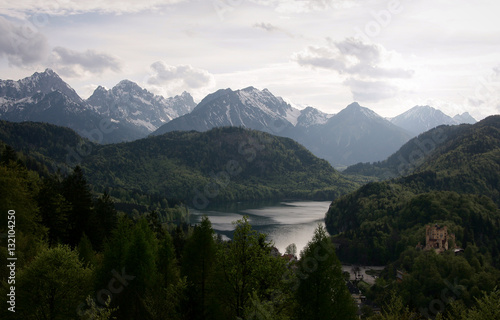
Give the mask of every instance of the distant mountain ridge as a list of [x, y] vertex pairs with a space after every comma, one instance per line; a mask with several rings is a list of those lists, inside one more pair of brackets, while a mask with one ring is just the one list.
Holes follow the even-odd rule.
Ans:
[[297, 123], [297, 119], [300, 114], [300, 110], [294, 108], [280, 97], [276, 97], [266, 89], [261, 91], [253, 87], [249, 87], [244, 89], [234, 91], [230, 89], [222, 89], [204, 98], [195, 108], [192, 112], [173, 120], [159, 128], [153, 135], [159, 135], [173, 131], [184, 131], [195, 130], [201, 132], [209, 130], [216, 127], [233, 126], [237, 127], [239, 126], [270, 133], [276, 134], [286, 128], [292, 127]]
[[112, 143], [137, 140], [150, 134], [159, 135], [173, 131], [207, 131], [213, 128], [227, 126], [248, 128], [294, 139], [310, 150], [317, 156], [327, 160], [336, 167], [343, 167], [360, 162], [380, 161], [386, 158], [417, 133], [444, 123], [454, 124], [476, 122], [467, 112], [452, 118], [431, 107], [415, 107], [390, 121], [381, 117], [371, 110], [354, 103], [335, 115], [328, 114], [312, 107], [299, 110], [266, 89], [260, 90], [253, 87], [238, 90], [222, 89], [208, 95], [197, 105], [189, 93], [185, 92], [178, 96], [167, 98], [153, 94], [132, 81], [123, 80], [109, 90], [99, 85], [88, 99], [84, 100], [51, 69], [17, 81], [0, 79], [0, 119], [12, 121], [41, 121], [72, 128], [80, 134], [99, 143]]
[[455, 115], [453, 118], [455, 120], [457, 124], [473, 124], [477, 122], [477, 120], [472, 117], [468, 112], [463, 112], [465, 113]]
[[100, 143], [111, 143], [135, 140], [146, 136], [163, 124], [178, 116], [189, 112], [194, 108], [195, 104], [191, 96], [186, 92], [179, 96], [168, 98], [154, 95], [131, 81], [124, 80], [112, 89], [108, 91], [100, 85], [89, 99], [84, 100], [65, 82], [51, 69], [47, 69], [43, 72], [37, 72], [30, 76], [16, 81], [12, 80], [0, 80], [0, 119], [17, 122], [24, 121], [32, 121], [45, 122], [72, 128], [80, 134]]
[[472, 124], [476, 123], [476, 120], [466, 112], [461, 115], [456, 114], [453, 118], [436, 109], [429, 106], [415, 106], [407, 111], [389, 120], [396, 125], [409, 131], [416, 135], [424, 132], [441, 125], [452, 125], [465, 123]]
[[153, 135], [158, 135], [174, 131], [188, 131], [192, 130], [203, 132], [215, 127], [238, 126], [249, 128], [291, 138], [297, 141], [313, 152], [318, 157], [325, 159], [335, 166], [342, 166], [351, 164], [361, 161], [369, 161], [382, 160], [394, 152], [411, 137], [410, 133], [394, 125], [371, 110], [354, 103], [335, 115], [329, 115], [311, 107], [300, 110], [296, 109], [279, 97], [274, 96], [268, 89], [260, 90], [252, 87], [239, 90], [222, 89], [208, 96], [200, 102], [192, 112], [173, 120], [159, 128]]
[[154, 131], [164, 124], [180, 116], [190, 112], [196, 105], [190, 94], [186, 92], [179, 96], [168, 98], [156, 95], [140, 87], [134, 82], [127, 80], [123, 80], [111, 89], [107, 90], [100, 85], [86, 101], [90, 105], [101, 115], [108, 117], [114, 122], [122, 122], [134, 125], [142, 131], [144, 136]]
[[55, 91], [59, 91], [65, 95], [70, 99], [77, 103], [83, 103], [83, 100], [78, 95], [74, 89], [73, 89], [66, 83], [51, 69], [46, 69], [43, 73], [36, 72], [31, 76], [16, 81], [12, 80], [0, 80], [0, 97], [7, 101], [14, 102], [22, 99], [31, 97], [36, 94], [47, 94]]
[[290, 136], [307, 147], [318, 156], [325, 159], [335, 166], [339, 167], [359, 162], [370, 161], [377, 161], [373, 159], [383, 159], [394, 152], [403, 144], [411, 138], [411, 134], [403, 129], [393, 124], [369, 109], [361, 106], [355, 102], [328, 119], [324, 124], [315, 125], [305, 129], [298, 128]]

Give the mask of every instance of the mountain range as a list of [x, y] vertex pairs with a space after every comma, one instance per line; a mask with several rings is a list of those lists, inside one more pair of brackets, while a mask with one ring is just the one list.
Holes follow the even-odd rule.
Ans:
[[[389, 260], [396, 259], [407, 246], [414, 248], [417, 243], [425, 240], [425, 226], [434, 223], [445, 225], [456, 235], [456, 245], [466, 246], [472, 243], [485, 250], [490, 250], [498, 266], [499, 217], [500, 191], [500, 115], [488, 117], [473, 125], [467, 124], [456, 126], [439, 126], [411, 140], [387, 160], [371, 166], [372, 172], [389, 172], [396, 173], [393, 179], [366, 184], [354, 192], [335, 200], [331, 205], [325, 219], [327, 228], [331, 234], [337, 234], [335, 241], [343, 248], [338, 253], [343, 258], [353, 263], [375, 263], [386, 264]], [[364, 172], [352, 172], [350, 167], [343, 172], [367, 174], [366, 166]]]
[[127, 80], [123, 80], [109, 91], [100, 85], [86, 101], [100, 116], [108, 118], [113, 122], [118, 123], [125, 123], [136, 128], [140, 133], [138, 138], [143, 137], [154, 131], [164, 124], [178, 117], [190, 112], [196, 105], [193, 99], [189, 93], [185, 92], [178, 96], [167, 98], [156, 95], [140, 87], [134, 82]]
[[275, 96], [267, 89], [259, 90], [253, 87], [234, 91], [230, 89], [220, 90], [208, 96], [200, 102], [192, 112], [184, 115], [165, 124], [152, 134], [159, 135], [169, 132], [194, 130], [203, 132], [216, 127], [231, 126], [240, 126], [291, 138], [302, 144], [317, 156], [327, 160], [333, 165], [338, 167], [363, 161], [382, 160], [397, 150], [400, 146], [411, 138], [411, 134], [378, 115], [372, 110], [362, 107], [357, 102], [350, 105], [336, 115], [329, 115], [311, 107], [300, 110], [293, 107], [281, 98]]
[[267, 89], [260, 90], [253, 87], [238, 90], [222, 89], [210, 94], [197, 104], [189, 93], [185, 92], [178, 96], [167, 98], [152, 93], [127, 79], [110, 89], [99, 86], [89, 98], [84, 100], [51, 69], [17, 81], [0, 79], [0, 119], [11, 121], [40, 121], [68, 127], [91, 140], [101, 143], [113, 143], [143, 138], [150, 134], [159, 135], [174, 131], [205, 131], [218, 127], [232, 126], [249, 128], [293, 139], [302, 144], [317, 156], [326, 160], [336, 167], [343, 167], [361, 162], [371, 162], [384, 160], [415, 135], [441, 124], [474, 123], [474, 119], [467, 113], [452, 118], [433, 108], [417, 106], [392, 119], [385, 119], [369, 109], [353, 103], [334, 116], [309, 106], [301, 110], [292, 106], [280, 97], [275, 96]]
[[453, 117], [448, 116], [441, 111], [429, 106], [415, 106], [409, 110], [389, 120], [394, 124], [409, 131], [415, 135], [425, 132], [440, 125], [453, 125], [466, 123], [467, 124], [473, 124], [477, 121], [468, 113], [458, 114]]
[[100, 143], [112, 143], [135, 140], [143, 137], [155, 130], [163, 124], [191, 110], [195, 105], [191, 96], [187, 93], [167, 99], [153, 94], [141, 88], [133, 82], [124, 80], [109, 91], [100, 86], [89, 99], [84, 100], [52, 70], [46, 69], [45, 71], [17, 81], [9, 80], [0, 80], [0, 119], [17, 122], [24, 121], [39, 121], [68, 127], [73, 129], [82, 135]]

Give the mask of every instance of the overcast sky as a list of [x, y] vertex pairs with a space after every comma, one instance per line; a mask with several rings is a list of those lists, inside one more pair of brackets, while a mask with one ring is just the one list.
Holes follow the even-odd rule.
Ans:
[[478, 119], [500, 112], [500, 1], [434, 0], [199, 0], [103, 0], [78, 1], [74, 0], [0, 0], [0, 78], [16, 80], [51, 67], [85, 99], [100, 85], [111, 88], [121, 80], [128, 79], [155, 93], [170, 97], [188, 90], [198, 102], [207, 94], [222, 88], [240, 89], [250, 86], [270, 91], [299, 107], [312, 106], [329, 113], [336, 113], [354, 100], [386, 117], [396, 116], [416, 105], [429, 105], [452, 115], [468, 111]]

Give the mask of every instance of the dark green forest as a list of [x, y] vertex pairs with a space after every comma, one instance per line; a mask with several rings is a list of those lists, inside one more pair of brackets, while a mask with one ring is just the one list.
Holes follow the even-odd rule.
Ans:
[[[240, 128], [219, 128], [205, 133], [176, 132], [123, 144], [97, 145], [81, 138], [69, 129], [38, 123], [0, 123], [0, 234], [7, 234], [8, 210], [15, 210], [16, 232], [16, 315], [2, 308], [1, 319], [357, 319], [359, 314], [364, 319], [496, 319], [500, 317], [500, 213], [499, 206], [500, 142], [500, 116], [486, 118], [477, 124], [443, 128], [437, 132], [427, 132], [403, 147], [395, 159], [406, 160], [383, 168], [396, 173], [388, 181], [388, 174], [342, 175], [292, 140]], [[327, 230], [319, 226], [299, 257], [280, 256], [266, 237], [253, 229], [246, 218], [234, 222], [235, 230], [232, 241], [224, 241], [215, 234], [206, 216], [199, 225], [188, 225], [188, 206], [245, 200], [286, 199], [334, 199], [325, 218]], [[386, 266], [374, 285], [358, 284], [373, 306], [381, 306], [381, 314], [374, 314], [372, 308], [358, 309], [347, 289], [340, 263]], [[452, 250], [439, 254], [417, 246], [425, 242], [425, 225], [444, 224], [455, 237], [449, 246], [464, 249], [457, 253]], [[8, 268], [4, 264], [0, 270], [2, 282], [1, 292], [5, 297], [10, 292]], [[380, 164], [363, 164], [365, 174], [379, 170]], [[5, 262], [9, 253], [7, 244], [1, 241], [0, 254]], [[359, 184], [370, 179], [377, 179], [358, 188]]]
[[[491, 292], [500, 285], [500, 212], [499, 208], [500, 154], [500, 116], [492, 116], [474, 125], [470, 125], [441, 129], [439, 144], [430, 145], [432, 130], [418, 137], [420, 142], [411, 141], [400, 150], [397, 156], [402, 159], [423, 148], [417, 146], [426, 143], [429, 149], [426, 155], [414, 162], [412, 170], [403, 176], [384, 181], [368, 183], [354, 192], [333, 201], [325, 218], [327, 228], [338, 248], [337, 253], [341, 261], [369, 265], [387, 265], [384, 274], [366, 294], [379, 303], [388, 300], [391, 289], [396, 291], [403, 304], [434, 317], [439, 309], [429, 311], [429, 307], [452, 283], [459, 289], [454, 297], [466, 307], [471, 307], [483, 292]], [[451, 250], [442, 254], [421, 250], [417, 245], [425, 243], [425, 226], [435, 224], [447, 226], [456, 239], [450, 245], [465, 250], [456, 254]], [[364, 165], [365, 171], [371, 166], [374, 173], [382, 167], [378, 163], [373, 165]], [[402, 281], [396, 281], [396, 269], [405, 274]], [[398, 168], [395, 161], [391, 169]], [[389, 160], [383, 163], [388, 168]]]
[[127, 143], [98, 145], [80, 137], [72, 130], [47, 124], [30, 122], [18, 123], [0, 121], [0, 141], [27, 155], [45, 166], [50, 173], [69, 174], [77, 164], [82, 168], [94, 192], [106, 192], [120, 203], [122, 208], [129, 210], [152, 209], [159, 210], [167, 206], [161, 202], [165, 199], [170, 202], [170, 207], [183, 203], [193, 207], [205, 207], [210, 204], [226, 202], [277, 199], [297, 199], [330, 200], [354, 190], [359, 184], [341, 175], [324, 160], [319, 159], [302, 146], [288, 138], [277, 137], [266, 133], [236, 127], [218, 128], [203, 133], [195, 132], [174, 132]]
[[[235, 232], [232, 241], [223, 241], [216, 236], [208, 218], [204, 217], [198, 226], [163, 224], [155, 213], [132, 216], [117, 211], [109, 195], [104, 193], [97, 197], [93, 195], [80, 167], [76, 167], [72, 173], [61, 179], [54, 175], [44, 176], [26, 167], [24, 156], [4, 145], [1, 155], [0, 173], [2, 225], [0, 233], [7, 233], [7, 213], [15, 207], [17, 273], [14, 278], [16, 297], [15, 314], [2, 307], [0, 313], [2, 319], [256, 319], [356, 319], [356, 309], [343, 280], [340, 263], [325, 229], [319, 226], [300, 258], [286, 259], [278, 254], [272, 254], [272, 244], [265, 236], [253, 230], [246, 217], [234, 222]], [[9, 270], [3, 265], [1, 269], [2, 285], [0, 289], [4, 298], [11, 291]], [[2, 245], [0, 253], [5, 262], [8, 255], [7, 246]]]

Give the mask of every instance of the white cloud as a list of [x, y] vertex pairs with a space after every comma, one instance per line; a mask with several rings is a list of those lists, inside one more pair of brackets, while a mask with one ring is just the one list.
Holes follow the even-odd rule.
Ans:
[[169, 65], [162, 61], [157, 61], [151, 65], [152, 74], [146, 79], [147, 84], [153, 86], [150, 90], [169, 96], [181, 93], [183, 90], [192, 93], [195, 97], [197, 92], [206, 92], [215, 86], [215, 79], [213, 75], [206, 70], [192, 67], [191, 65], [183, 65], [175, 66]]
[[280, 31], [282, 30], [280, 28], [269, 23], [260, 22], [262, 23], [258, 23], [254, 24], [254, 27], [263, 29], [264, 30], [269, 32]]
[[355, 101], [372, 102], [378, 102], [382, 100], [389, 99], [395, 97], [399, 91], [397, 87], [390, 84], [386, 82], [380, 81], [366, 81], [350, 78], [343, 83], [349, 87]]
[[35, 64], [45, 59], [48, 52], [48, 43], [46, 37], [37, 30], [34, 26], [27, 24], [22, 25], [13, 23], [2, 17], [0, 17], [0, 57], [5, 56], [10, 64], [17, 66], [25, 66]]
[[359, 5], [359, 0], [290, 0], [250, 0], [253, 2], [262, 5], [274, 7], [276, 11], [284, 13], [300, 13], [317, 11], [331, 9], [336, 9], [347, 8]]
[[[471, 95], [464, 97], [464, 105], [468, 106], [468, 110], [476, 114], [480, 117], [484, 117], [490, 114], [500, 114], [500, 64], [490, 69], [492, 70], [488, 75], [477, 78], [472, 88]], [[484, 110], [488, 110], [485, 113]]]
[[25, 0], [21, 1], [11, 1], [8, 6], [0, 6], [0, 14], [18, 18], [33, 19], [40, 19], [45, 15], [67, 15], [80, 14], [89, 12], [122, 14], [127, 13], [135, 13], [150, 10], [154, 10], [166, 6], [186, 1], [188, 0], [143, 0], [139, 1], [133, 0], [118, 0], [96, 1], [60, 0], [45, 2], [37, 0]]
[[270, 23], [261, 22], [259, 23], [255, 23], [253, 26], [253, 27], [258, 28], [271, 33], [282, 33], [292, 38], [295, 38], [295, 36], [291, 33], [286, 30], [274, 25]]
[[87, 50], [83, 52], [79, 52], [62, 47], [55, 47], [52, 52], [50, 63], [55, 70], [64, 76], [71, 77], [79, 77], [88, 73], [93, 74], [101, 74], [108, 70], [119, 72], [121, 69], [121, 63], [117, 58], [110, 55], [92, 50]]
[[309, 46], [304, 50], [293, 55], [293, 59], [301, 66], [305, 66], [335, 70], [341, 74], [346, 74], [372, 78], [409, 78], [413, 75], [413, 71], [399, 68], [384, 67], [381, 62], [387, 63], [389, 56], [387, 52], [382, 46], [374, 44], [365, 44], [358, 40], [352, 38], [348, 38], [338, 43], [327, 38], [328, 44], [325, 46]]
[[397, 67], [393, 60], [394, 55], [386, 50], [383, 46], [376, 44], [366, 44], [359, 40], [352, 38], [348, 38], [344, 40], [337, 42], [327, 38], [327, 45], [319, 46], [308, 46], [306, 49], [292, 55], [292, 59], [301, 66], [334, 71], [339, 74], [341, 78], [345, 76], [343, 84], [349, 87], [354, 99], [363, 102], [376, 102], [395, 97], [399, 92], [397, 80], [412, 78], [414, 74], [413, 70]]

